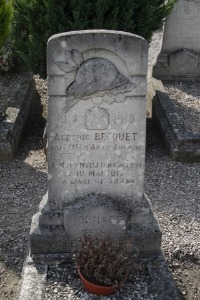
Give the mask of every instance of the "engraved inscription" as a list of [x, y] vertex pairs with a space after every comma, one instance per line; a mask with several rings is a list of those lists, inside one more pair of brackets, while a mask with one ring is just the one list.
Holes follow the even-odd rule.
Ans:
[[118, 141], [116, 140], [126, 141], [135, 140], [136, 138], [137, 133], [114, 133], [110, 132], [112, 133], [95, 133], [95, 140], [105, 140], [103, 141], [107, 140]]
[[93, 136], [85, 134], [83, 135], [77, 135], [63, 134], [59, 135], [57, 132], [51, 139], [55, 142], [65, 142], [76, 141], [80, 142], [81, 141], [86, 142], [91, 140], [96, 141], [128, 141], [132, 140], [135, 141], [136, 139], [137, 133], [123, 132], [124, 133], [107, 132], [109, 133], [101, 132], [95, 132]]
[[[141, 174], [139, 170], [143, 170], [144, 165], [138, 157], [144, 157], [144, 151], [145, 149], [144, 140], [141, 135], [141, 131], [138, 124], [140, 121], [133, 111], [126, 109], [111, 109], [106, 103], [101, 108], [102, 100], [99, 96], [89, 101], [82, 111], [78, 110], [71, 110], [70, 113], [63, 114], [59, 111], [57, 115], [56, 120], [62, 130], [49, 133], [49, 173], [54, 175], [59, 174], [59, 182], [62, 186], [62, 189], [70, 189], [74, 190], [83, 188], [92, 190], [94, 186], [104, 188], [104, 186], [112, 188], [122, 186], [130, 187], [136, 185], [138, 179], [136, 174]], [[127, 101], [133, 104], [133, 97]], [[138, 107], [142, 103], [138, 101]], [[71, 127], [76, 128], [72, 132]], [[49, 178], [51, 181], [52, 177], [50, 174]], [[66, 126], [69, 130], [64, 130]], [[115, 104], [117, 108], [119, 104]]]
[[84, 233], [96, 234], [97, 233], [97, 229], [98, 227], [98, 232], [99, 234], [104, 233], [104, 232], [108, 234], [109, 233], [117, 232], [126, 230], [127, 222], [127, 216], [124, 215], [113, 211], [113, 213], [107, 212], [105, 210], [103, 214], [101, 209], [101, 207], [98, 212], [98, 209], [93, 209], [87, 212], [87, 210], [83, 210], [81, 209], [78, 214], [75, 212], [71, 214], [67, 210], [64, 210], [64, 227], [73, 231], [74, 236], [80, 236]]
[[[93, 215], [79, 215], [77, 216], [78, 217], [74, 216], [65, 217], [65, 221], [68, 225], [69, 226], [75, 224], [79, 224], [77, 225], [84, 228], [79, 230], [81, 231], [79, 232], [86, 233], [95, 234], [96, 232], [96, 226], [101, 226], [101, 233], [107, 232], [108, 233], [110, 230], [110, 233], [117, 230], [119, 225], [122, 229], [122, 230], [126, 230], [126, 223], [123, 216], [117, 215], [119, 216], [115, 216]], [[109, 227], [109, 231], [108, 230]]]
[[[110, 124], [113, 125], [119, 124], [120, 125], [129, 124], [133, 124], [135, 120], [135, 118], [134, 113], [128, 113], [121, 111], [120, 111], [117, 113], [111, 112], [113, 111], [108, 111], [108, 109], [103, 108], [104, 111], [107, 115], [105, 119], [107, 119], [104, 123]], [[61, 113], [60, 112], [57, 116], [57, 120], [60, 124], [64, 124], [67, 126], [72, 126], [77, 124], [77, 123], [85, 121], [86, 124], [86, 113], [85, 116], [85, 120], [82, 120], [82, 116], [79, 114], [78, 113], [70, 115]], [[90, 108], [85, 111], [90, 111], [94, 108]], [[88, 127], [88, 123], [84, 126], [88, 129], [91, 129], [86, 127]], [[95, 128], [98, 129], [103, 129], [101, 128]], [[106, 126], [105, 125], [106, 128], [105, 129], [108, 127]]]

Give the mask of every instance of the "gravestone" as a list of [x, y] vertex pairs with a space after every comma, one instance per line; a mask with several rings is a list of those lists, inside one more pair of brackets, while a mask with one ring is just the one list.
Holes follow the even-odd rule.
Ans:
[[94, 235], [99, 234], [108, 234], [115, 238], [122, 238], [133, 236], [144, 255], [152, 255], [160, 253], [161, 235], [158, 224], [153, 214], [148, 200], [144, 193], [145, 143], [146, 131], [146, 84], [148, 44], [143, 38], [128, 33], [102, 30], [72, 32], [54, 35], [49, 39], [47, 56], [48, 68], [48, 180], [48, 193], [41, 202], [39, 212], [33, 217], [30, 238], [32, 255], [66, 253], [71, 252], [76, 239], [86, 233]]
[[179, 0], [175, 5], [165, 24], [164, 31], [162, 47], [156, 63], [153, 69], [153, 77], [160, 79], [185, 79], [194, 79], [200, 77], [200, 7], [200, 0]]

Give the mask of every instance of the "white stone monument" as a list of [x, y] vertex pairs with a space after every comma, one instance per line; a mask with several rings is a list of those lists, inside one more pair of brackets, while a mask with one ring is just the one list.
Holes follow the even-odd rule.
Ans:
[[153, 69], [153, 77], [160, 79], [194, 79], [200, 77], [200, 0], [179, 0], [175, 5], [165, 24], [164, 31], [162, 47], [156, 63]]
[[94, 234], [109, 234], [116, 238], [123, 238], [133, 236], [144, 255], [152, 255], [160, 252], [161, 234], [144, 191], [145, 148], [146, 126], [146, 84], [148, 44], [143, 38], [128, 33], [103, 30], [92, 30], [65, 33], [52, 36], [48, 42], [48, 167], [49, 177], [48, 193], [41, 203], [39, 212], [33, 218], [30, 238], [32, 255], [49, 253], [56, 254], [70, 252], [76, 239], [85, 233]]

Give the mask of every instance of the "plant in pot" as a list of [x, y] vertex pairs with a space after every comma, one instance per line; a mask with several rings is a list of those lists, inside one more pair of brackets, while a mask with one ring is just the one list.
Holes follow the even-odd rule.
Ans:
[[139, 251], [138, 251], [135, 246], [133, 250], [133, 239], [121, 240], [112, 239], [109, 235], [102, 235], [94, 236], [86, 234], [81, 238], [79, 239], [75, 247], [75, 260], [77, 264], [79, 276], [84, 286], [88, 292], [99, 295], [110, 295], [112, 294], [125, 284], [130, 274], [138, 269], [138, 264], [137, 259]]

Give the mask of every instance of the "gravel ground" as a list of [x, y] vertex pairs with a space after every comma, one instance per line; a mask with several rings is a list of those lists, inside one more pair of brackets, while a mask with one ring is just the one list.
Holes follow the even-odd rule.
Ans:
[[[200, 204], [199, 200], [200, 190], [200, 163], [186, 163], [174, 162], [169, 158], [158, 139], [156, 130], [153, 126], [150, 119], [147, 124], [147, 144], [145, 190], [158, 217], [163, 234], [163, 248], [172, 274], [182, 294], [182, 298], [186, 300], [200, 300], [200, 289], [199, 285], [200, 277]], [[43, 149], [42, 137], [46, 114], [46, 83], [36, 77], [37, 88], [41, 98], [41, 103], [38, 99], [32, 126], [27, 131], [16, 159], [10, 162], [0, 164], [0, 203], [1, 207], [0, 216], [0, 300], [6, 300], [15, 299], [22, 266], [29, 244], [29, 233], [32, 214], [37, 212], [40, 199], [45, 194], [47, 187], [47, 166]], [[45, 299], [51, 300], [68, 299], [97, 299], [88, 296], [82, 289], [73, 269], [63, 265], [51, 267], [49, 271]], [[191, 130], [195, 132], [199, 130], [199, 88], [182, 83], [174, 87], [180, 95], [174, 102], [180, 113], [185, 105], [184, 117], [186, 111], [194, 111], [187, 115], [192, 120], [188, 122]], [[128, 285], [119, 299], [152, 299], [148, 286], [148, 277], [144, 271], [134, 277], [133, 285], [136, 293], [129, 294], [130, 290]], [[152, 63], [155, 59], [160, 47], [162, 32], [157, 32], [153, 38], [149, 56], [149, 71]], [[13, 77], [11, 76], [12, 87], [5, 92], [5, 87], [9, 85], [0, 78], [0, 94], [11, 92], [14, 93], [13, 83]], [[2, 113], [7, 107], [1, 99], [0, 104]], [[191, 97], [195, 97], [194, 104], [190, 101]], [[74, 284], [74, 288], [69, 290]]]
[[31, 128], [27, 131], [16, 159], [9, 162], [0, 163], [0, 244], [0, 300], [11, 300], [15, 299], [23, 263], [29, 247], [29, 233], [32, 215], [37, 212], [40, 199], [45, 193], [47, 189], [47, 168], [46, 159], [44, 154], [42, 138], [44, 126], [44, 119], [41, 115], [41, 106], [38, 102], [35, 112], [34, 121]]
[[163, 29], [162, 29], [155, 32], [152, 37], [151, 43], [149, 48], [148, 57], [148, 77], [151, 77], [152, 72], [152, 68], [155, 63], [156, 63], [157, 57], [160, 51], [162, 45]]
[[184, 124], [189, 131], [195, 134], [200, 133], [200, 81], [194, 82], [192, 84], [188, 82], [184, 82], [184, 83], [179, 81], [175, 82], [165, 81], [164, 84], [166, 90], [170, 95], [171, 101], [172, 101], [174, 105], [174, 109], [181, 115], [184, 121]]
[[100, 299], [109, 300], [121, 299], [126, 300], [132, 299], [137, 300], [147, 300], [154, 299], [152, 291], [150, 289], [148, 273], [144, 270], [136, 274], [131, 276], [128, 283], [124, 287], [124, 288], [118, 291], [114, 295], [107, 297], [103, 297], [95, 295], [90, 295], [84, 290], [80, 281], [77, 277], [77, 272], [75, 268], [63, 263], [57, 266], [50, 266], [48, 274], [49, 277], [44, 298], [46, 300], [61, 300], [70, 299], [76, 300], [81, 299], [96, 300]]

